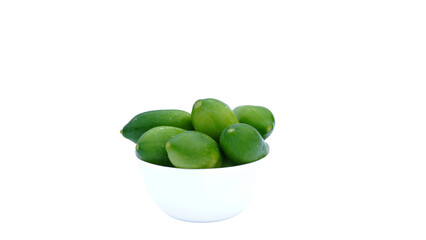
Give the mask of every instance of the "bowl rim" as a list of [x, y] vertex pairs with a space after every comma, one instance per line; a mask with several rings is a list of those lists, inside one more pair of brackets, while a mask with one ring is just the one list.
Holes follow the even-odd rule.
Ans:
[[264, 159], [268, 156], [264, 156], [264, 157], [255, 161], [249, 163], [233, 166], [224, 167], [212, 168], [191, 169], [187, 168], [182, 168], [165, 166], [159, 165], [142, 160], [143, 159], [136, 158], [137, 161], [141, 162], [140, 164], [155, 168], [168, 170], [175, 171], [218, 171], [222, 171], [226, 169], [231, 170], [238, 168], [245, 168], [250, 167], [253, 165], [258, 165], [260, 161], [261, 162], [265, 161]]

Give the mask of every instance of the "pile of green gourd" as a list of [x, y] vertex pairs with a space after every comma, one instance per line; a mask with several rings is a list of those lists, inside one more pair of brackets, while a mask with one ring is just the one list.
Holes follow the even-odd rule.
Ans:
[[140, 113], [131, 119], [121, 130], [122, 135], [136, 144], [136, 156], [140, 159], [150, 163], [164, 166], [191, 169], [226, 167], [244, 164], [256, 161], [266, 156], [269, 152], [269, 146], [264, 140], [272, 133], [275, 123], [274, 116], [270, 110], [262, 106], [244, 105], [231, 110], [228, 105], [217, 99], [208, 98], [198, 100], [194, 103], [191, 114], [185, 111], [172, 109], [168, 110], [157, 110]]

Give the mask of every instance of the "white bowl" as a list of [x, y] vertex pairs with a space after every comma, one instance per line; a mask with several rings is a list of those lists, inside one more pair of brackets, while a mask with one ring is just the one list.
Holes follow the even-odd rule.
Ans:
[[147, 190], [156, 204], [167, 214], [172, 217], [180, 220], [192, 222], [212, 222], [227, 219], [237, 215], [247, 207], [251, 199], [253, 191], [256, 172], [264, 158], [255, 162], [238, 166], [221, 168], [201, 169], [184, 169], [160, 166], [139, 160], [139, 165], [142, 172]]

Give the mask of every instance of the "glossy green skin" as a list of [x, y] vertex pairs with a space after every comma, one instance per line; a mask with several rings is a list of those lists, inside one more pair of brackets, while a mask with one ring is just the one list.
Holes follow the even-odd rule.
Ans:
[[228, 126], [235, 123], [238, 123], [238, 119], [232, 110], [224, 103], [219, 100], [210, 98], [208, 99], [201, 99], [196, 101], [193, 106], [191, 114], [192, 122], [193, 126], [196, 131], [202, 132], [208, 135], [218, 142], [220, 137], [221, 132]]
[[158, 126], [160, 127], [155, 127], [145, 132], [138, 140], [136, 146], [136, 153], [137, 157], [144, 161], [159, 165], [166, 166], [173, 166], [168, 158], [165, 146], [168, 140], [169, 140], [178, 134], [183, 132], [187, 130], [179, 128], [168, 126]]
[[147, 131], [152, 128], [158, 126], [172, 126], [180, 128], [187, 130], [193, 130], [191, 119], [191, 115], [185, 111], [172, 109], [170, 110], [157, 110], [145, 112], [139, 114], [134, 117], [125, 125], [121, 131], [122, 135], [126, 138], [136, 143], [139, 138]]
[[250, 125], [257, 129], [264, 139], [268, 138], [272, 132], [274, 128], [275, 124], [275, 120], [273, 115], [271, 111], [265, 107], [259, 106], [247, 105], [237, 107], [233, 110], [238, 119], [240, 123], [245, 123]]
[[209, 168], [216, 168], [222, 166], [222, 158], [221, 153], [219, 149], [219, 145], [210, 137], [204, 133], [193, 131], [187, 131], [177, 135], [171, 139], [166, 143], [166, 149], [169, 158], [171, 162], [175, 167], [180, 168], [194, 169]]
[[244, 164], [256, 161], [266, 156], [269, 152], [269, 147], [257, 130], [253, 127], [247, 124], [243, 123], [237, 123], [229, 126], [222, 132], [220, 139], [220, 146], [224, 153], [226, 157], [238, 165], [240, 164]]

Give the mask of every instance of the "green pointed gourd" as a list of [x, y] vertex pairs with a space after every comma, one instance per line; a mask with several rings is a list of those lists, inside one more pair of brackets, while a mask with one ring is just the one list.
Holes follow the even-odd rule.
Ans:
[[166, 144], [166, 150], [168, 154], [168, 158], [175, 167], [182, 168], [194, 169], [209, 168], [216, 168], [222, 166], [222, 157], [217, 142], [207, 135], [203, 133], [194, 131], [187, 131], [179, 134], [169, 140]]
[[274, 128], [275, 124], [275, 120], [273, 115], [271, 111], [265, 107], [259, 106], [247, 105], [237, 107], [233, 110], [238, 119], [240, 123], [245, 123], [250, 125], [257, 129], [264, 139], [268, 138], [272, 132]]
[[170, 109], [166, 110], [156, 110], [144, 112], [137, 115], [130, 120], [123, 128], [120, 132], [121, 132], [124, 137], [136, 143], [143, 133], [154, 127], [161, 126], [172, 126], [180, 128], [187, 130], [193, 130], [191, 116], [188, 112], [182, 110]]
[[165, 146], [168, 141], [176, 135], [185, 131], [187, 131], [183, 129], [169, 126], [159, 126], [151, 129], [145, 132], [138, 140], [136, 146], [136, 154], [139, 159], [155, 164], [165, 166], [173, 166], [168, 158]]
[[195, 130], [204, 133], [208, 135], [218, 142], [221, 134], [224, 129], [231, 124], [238, 123], [238, 119], [232, 110], [226, 104], [219, 100], [211, 98], [197, 100], [194, 104], [191, 113], [192, 124]]
[[256, 161], [266, 156], [269, 152], [269, 147], [260, 134], [255, 128], [247, 124], [243, 123], [237, 123], [229, 126], [223, 131], [220, 137], [220, 146], [226, 157], [228, 159], [239, 165], [240, 164], [244, 164]]

